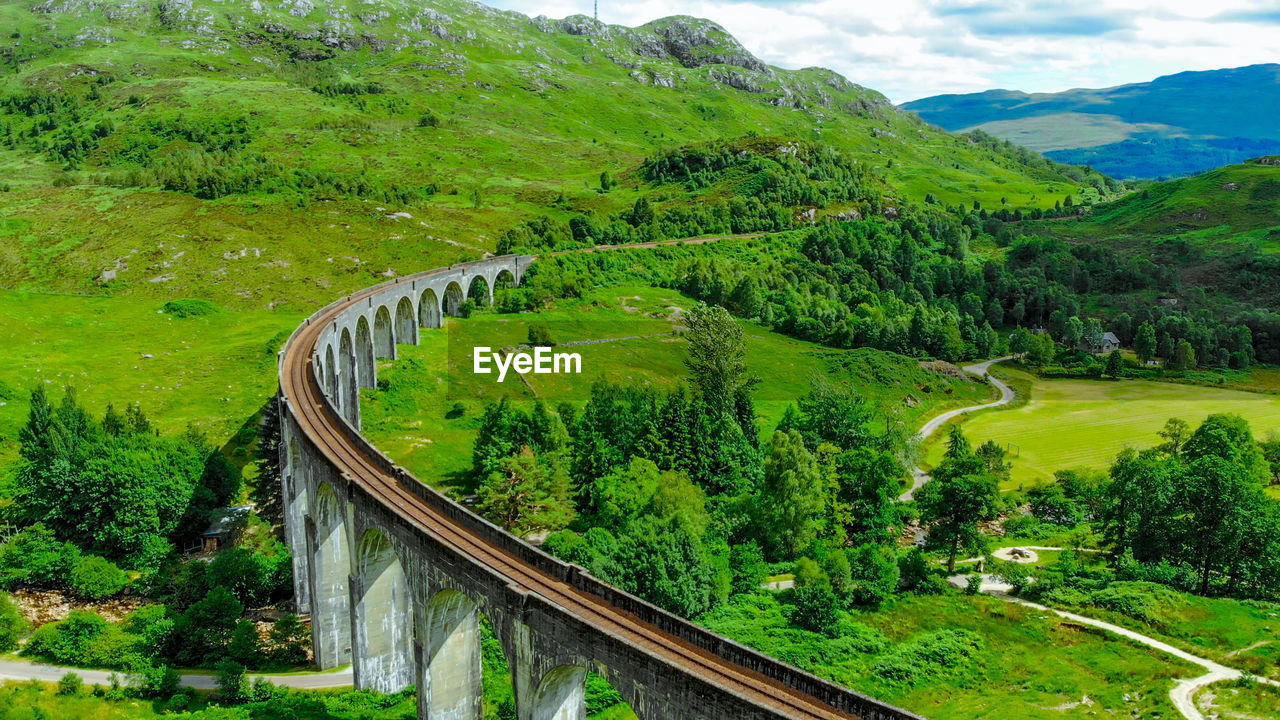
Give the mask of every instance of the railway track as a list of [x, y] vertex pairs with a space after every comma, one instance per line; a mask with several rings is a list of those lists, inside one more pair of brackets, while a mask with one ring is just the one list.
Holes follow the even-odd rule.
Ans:
[[[281, 355], [281, 390], [302, 432], [336, 469], [350, 478], [352, 482], [413, 527], [521, 591], [537, 596], [578, 620], [687, 675], [694, 677], [747, 703], [786, 718], [801, 720], [848, 720], [860, 717], [653, 625], [599, 597], [550, 574], [501, 547], [493, 546], [471, 528], [448, 516], [404, 485], [401, 476], [384, 468], [387, 461], [369, 442], [352, 442], [347, 425], [324, 395], [312, 364], [323, 330], [348, 308], [378, 293], [383, 286], [363, 290], [320, 311], [293, 335]], [[914, 718], [912, 714], [884, 706], [885, 717]]]

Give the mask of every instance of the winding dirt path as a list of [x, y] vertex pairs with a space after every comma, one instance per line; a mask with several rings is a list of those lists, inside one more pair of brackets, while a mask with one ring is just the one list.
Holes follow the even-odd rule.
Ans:
[[[1168, 643], [1121, 626], [1075, 613], [1046, 606], [1009, 595], [1013, 587], [990, 574], [983, 574], [980, 591], [1008, 602], [1053, 614], [1076, 623], [1101, 629], [1162, 652], [1203, 668], [1206, 672], [1195, 677], [1176, 680], [1169, 693], [1171, 701], [1186, 720], [1206, 720], [1194, 702], [1194, 697], [1199, 690], [1215, 682], [1238, 679], [1244, 676], [1243, 672], [1206, 658], [1191, 654]], [[949, 583], [963, 588], [969, 576], [963, 575], [949, 577]], [[1269, 678], [1255, 677], [1257, 682], [1280, 687], [1280, 682]]]
[[[963, 371], [981, 378], [987, 378], [1001, 393], [1000, 397], [993, 402], [950, 410], [928, 420], [916, 435], [917, 440], [922, 441], [934, 434], [938, 429], [954, 418], [968, 413], [1007, 405], [1013, 401], [1016, 393], [1007, 384], [990, 374], [989, 370], [992, 365], [1009, 359], [1013, 356], [1007, 356], [965, 366]], [[930, 480], [930, 476], [917, 466], [910, 469], [914, 481], [911, 487], [899, 496], [900, 501], [912, 500], [916, 491]]]

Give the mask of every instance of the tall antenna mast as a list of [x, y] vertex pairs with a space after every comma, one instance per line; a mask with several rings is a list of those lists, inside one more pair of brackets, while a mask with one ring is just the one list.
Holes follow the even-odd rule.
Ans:
[[593, 15], [595, 20], [598, 21], [598, 0], [593, 0]]

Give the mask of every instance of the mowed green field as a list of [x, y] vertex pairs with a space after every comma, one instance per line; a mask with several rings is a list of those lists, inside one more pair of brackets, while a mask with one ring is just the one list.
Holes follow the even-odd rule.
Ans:
[[[463, 486], [470, 466], [472, 445], [485, 404], [505, 396], [525, 408], [540, 398], [552, 407], [566, 402], [581, 410], [596, 380], [653, 387], [662, 391], [676, 389], [686, 376], [685, 343], [679, 336], [679, 312], [695, 302], [673, 290], [637, 286], [596, 289], [580, 300], [561, 301], [539, 312], [503, 315], [485, 311], [465, 320], [449, 319], [444, 331], [423, 331], [419, 346], [400, 346], [398, 360], [380, 363], [378, 391], [363, 391], [362, 423], [365, 434], [391, 457], [429, 484]], [[760, 431], [771, 432], [791, 402], [808, 392], [814, 378], [822, 376], [853, 385], [871, 403], [911, 427], [948, 408], [985, 402], [993, 391], [989, 386], [921, 368], [915, 359], [868, 349], [842, 351], [792, 339], [742, 320], [749, 372], [761, 379], [753, 391]], [[582, 374], [526, 374], [527, 384], [512, 372], [499, 384], [496, 374], [475, 375], [470, 352], [476, 346], [503, 347], [526, 343], [530, 324], [544, 324], [557, 344], [555, 351], [581, 354]], [[463, 414], [445, 417], [455, 404], [461, 404]], [[576, 341], [608, 341], [567, 346]]]
[[[1086, 380], [1042, 379], [1007, 367], [999, 370], [1032, 382], [1031, 402], [1015, 409], [986, 412], [964, 421], [965, 434], [976, 444], [992, 439], [1009, 449], [1013, 465], [1011, 487], [1024, 486], [1051, 478], [1056, 470], [1085, 468], [1106, 469], [1124, 447], [1145, 448], [1159, 443], [1157, 433], [1169, 418], [1178, 417], [1195, 426], [1213, 413], [1237, 413], [1249, 421], [1256, 437], [1263, 438], [1272, 430], [1280, 430], [1280, 397], [1240, 391], [1137, 380], [1110, 382]], [[945, 449], [945, 442], [934, 442], [926, 456], [930, 465], [938, 463]]]
[[222, 310], [207, 316], [181, 318], [161, 312], [163, 302], [150, 299], [0, 292], [0, 467], [10, 467], [18, 451], [17, 433], [27, 419], [30, 390], [42, 384], [56, 403], [65, 385], [73, 385], [85, 407], [98, 416], [110, 402], [118, 409], [137, 401], [159, 429], [172, 433], [193, 425], [219, 446], [231, 441], [237, 430], [258, 412], [276, 390], [275, 352], [302, 317], [299, 313]]

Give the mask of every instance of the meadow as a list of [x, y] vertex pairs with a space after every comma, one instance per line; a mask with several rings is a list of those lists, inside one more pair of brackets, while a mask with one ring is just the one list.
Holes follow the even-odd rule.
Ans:
[[[524, 407], [539, 398], [552, 407], [566, 402], [580, 409], [589, 397], [592, 383], [598, 380], [675, 389], [686, 375], [678, 309], [691, 307], [693, 300], [671, 290], [638, 286], [595, 289], [579, 300], [562, 300], [539, 312], [505, 315], [484, 311], [468, 319], [449, 319], [444, 331], [423, 331], [419, 346], [399, 346], [399, 359], [380, 364], [378, 391], [366, 391], [361, 403], [364, 434], [399, 463], [431, 484], [462, 485], [471, 466], [471, 448], [485, 403], [505, 397]], [[837, 350], [783, 336], [752, 322], [740, 320], [746, 338], [748, 371], [761, 379], [753, 391], [761, 433], [772, 432], [789, 404], [808, 391], [815, 376], [849, 382], [895, 421], [914, 427], [930, 415], [952, 407], [983, 402], [991, 394], [990, 386], [925, 369], [914, 359], [869, 349]], [[527, 342], [529, 325], [544, 325], [556, 343], [602, 340], [610, 342], [556, 347], [557, 352], [580, 352], [583, 372], [579, 375], [525, 375], [527, 383], [511, 374], [499, 385], [496, 375], [474, 375], [469, 352], [476, 346], [508, 347]]]
[[[1280, 428], [1280, 398], [1270, 395], [1142, 380], [1112, 381], [1042, 379], [1012, 368], [1001, 368], [999, 372], [1032, 386], [1030, 401], [1021, 407], [978, 414], [963, 422], [966, 435], [976, 444], [992, 439], [1008, 449], [1014, 469], [1005, 489], [1029, 486], [1052, 478], [1054, 471], [1065, 469], [1107, 469], [1120, 451], [1127, 447], [1144, 448], [1160, 443], [1157, 433], [1169, 418], [1179, 417], [1194, 426], [1213, 413], [1237, 413], [1249, 421], [1257, 438]], [[926, 455], [930, 464], [937, 464], [945, 450], [945, 443], [934, 442]]]
[[[1167, 693], [1171, 679], [1195, 675], [1193, 666], [1106, 634], [1096, 633], [1044, 613], [989, 597], [952, 595], [902, 595], [874, 610], [851, 613], [848, 620], [863, 627], [854, 635], [830, 642], [847, 642], [836, 651], [819, 636], [790, 629], [770, 601], [739, 602], [731, 608], [713, 611], [703, 622], [713, 629], [812, 671], [935, 720], [1085, 718], [1105, 713], [1137, 717], [1175, 717]], [[970, 632], [982, 640], [968, 656], [947, 652], [944, 661], [919, 659], [921, 674], [905, 681], [875, 672], [883, 660], [937, 643], [941, 633]], [[1093, 703], [1081, 702], [1086, 695]]]
[[[165, 311], [163, 300], [0, 291], [0, 467], [11, 467], [18, 450], [17, 433], [27, 419], [30, 390], [40, 383], [55, 402], [62, 396], [63, 386], [72, 386], [85, 406], [100, 415], [111, 402], [118, 409], [137, 401], [159, 430], [174, 433], [191, 425], [219, 445], [226, 443], [233, 460], [247, 461], [246, 446], [256, 438], [255, 416], [276, 391], [275, 362], [277, 349], [303, 316], [292, 312], [213, 309], [209, 314], [183, 317]], [[238, 432], [248, 422], [247, 432]]]

